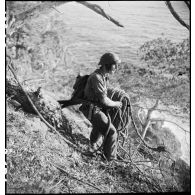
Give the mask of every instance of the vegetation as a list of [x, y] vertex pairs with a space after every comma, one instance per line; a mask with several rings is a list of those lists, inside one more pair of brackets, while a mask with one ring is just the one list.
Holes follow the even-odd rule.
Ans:
[[189, 40], [187, 39], [182, 42], [177, 44], [170, 41], [170, 40], [159, 38], [154, 40], [147, 42], [141, 46], [138, 52], [141, 60], [143, 61], [143, 65], [139, 68], [137, 65], [129, 64], [124, 63], [121, 69], [117, 78], [112, 81], [116, 83], [117, 79], [121, 87], [131, 94], [140, 98], [160, 99], [164, 104], [169, 106], [173, 105], [180, 108], [180, 113], [185, 113], [189, 114], [190, 108], [190, 84], [189, 86], [190, 78], [190, 51]]
[[[155, 152], [142, 143], [132, 124], [128, 128], [129, 133], [123, 149], [119, 147], [118, 152], [125, 159], [121, 161], [108, 163], [99, 155], [93, 157], [84, 155], [71, 145], [75, 145], [83, 150], [87, 150], [91, 125], [79, 112], [77, 105], [63, 110], [63, 119], [56, 100], [61, 99], [69, 99], [77, 72], [78, 62], [72, 62], [73, 54], [69, 52], [66, 39], [70, 34], [69, 30], [64, 23], [48, 13], [41, 15], [36, 19], [20, 21], [15, 23], [12, 16], [42, 3], [40, 2], [7, 2], [8, 11], [6, 49], [7, 59], [6, 57], [7, 66], [12, 61], [13, 69], [24, 89], [28, 94], [39, 91], [33, 101], [38, 109], [47, 121], [59, 131], [60, 135], [47, 126], [37, 115], [28, 113], [22, 106], [24, 99], [18, 102], [17, 94], [18, 84], [15, 80], [8, 66], [6, 76], [7, 83], [6, 87], [7, 107], [6, 114], [7, 184], [7, 193], [63, 193], [130, 192], [167, 192], [190, 191], [190, 168], [181, 158], [181, 144], [170, 130], [162, 126], [164, 121], [156, 122], [152, 120], [150, 125], [142, 139], [154, 147], [164, 145], [168, 152]], [[171, 113], [175, 113], [179, 117], [189, 117], [190, 104], [189, 83], [190, 75], [189, 40], [185, 40], [177, 45], [169, 40], [159, 38], [144, 44], [138, 52], [143, 63], [143, 67], [132, 64], [123, 63], [118, 75], [110, 80], [113, 86], [122, 88], [129, 94], [133, 107], [133, 117], [141, 135], [148, 120], [149, 113], [139, 115], [143, 102], [150, 100], [153, 104], [156, 100], [160, 101], [159, 107], [166, 105]], [[171, 106], [176, 105], [179, 109], [178, 114]], [[16, 86], [11, 91], [9, 86]], [[38, 96], [39, 100], [37, 104], [35, 100]], [[156, 108], [151, 107], [151, 112]]]

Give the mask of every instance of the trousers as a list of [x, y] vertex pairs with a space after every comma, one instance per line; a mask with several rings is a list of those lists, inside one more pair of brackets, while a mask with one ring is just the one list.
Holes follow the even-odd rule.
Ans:
[[[91, 121], [93, 127], [90, 136], [90, 142], [92, 145], [97, 142], [101, 135], [105, 136], [108, 126], [108, 118], [105, 114], [105, 113], [100, 110], [99, 111], [95, 111], [93, 114]], [[112, 123], [111, 122], [109, 132], [106, 138], [105, 142], [103, 146], [103, 152], [108, 161], [109, 161], [116, 158], [117, 150], [117, 131]]]
[[[91, 145], [93, 145], [97, 142], [100, 137], [101, 136], [105, 136], [106, 132], [107, 132], [108, 124], [109, 123], [108, 118], [104, 112], [101, 109], [95, 108], [91, 117], [90, 116], [90, 121], [92, 124], [92, 130], [90, 134], [90, 141]], [[106, 137], [106, 139], [103, 146], [103, 152], [108, 161], [109, 161], [116, 158], [117, 150], [117, 131], [113, 124], [111, 122], [109, 132]], [[89, 105], [87, 105], [83, 104], [79, 109], [84, 115], [87, 119], [89, 115]]]

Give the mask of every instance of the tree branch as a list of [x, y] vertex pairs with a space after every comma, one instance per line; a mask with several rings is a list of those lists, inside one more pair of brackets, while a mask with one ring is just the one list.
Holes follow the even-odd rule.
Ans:
[[[181, 118], [186, 119], [188, 119], [186, 115], [186, 118], [185, 116], [181, 116], [176, 114], [173, 114], [170, 110], [162, 109], [157, 109], [157, 108], [154, 110], [161, 112], [166, 112], [170, 114], [172, 116]], [[148, 108], [137, 105], [132, 105], [132, 107], [136, 107], [148, 110]], [[140, 121], [143, 125], [143, 121], [141, 121], [140, 117], [139, 119]]]
[[[149, 146], [144, 139], [143, 139], [138, 130], [138, 128], [134, 120], [132, 110], [132, 106], [130, 101], [129, 100], [130, 114], [132, 121], [132, 123], [138, 136], [141, 140], [144, 145], [148, 148], [154, 151], [161, 152], [168, 152], [165, 147], [166, 146], [159, 146], [156, 148]], [[154, 104], [157, 105], [157, 104], [158, 103]]]
[[155, 118], [150, 120], [152, 121], [150, 122], [157, 121], [165, 121], [171, 123], [175, 125], [181, 129], [185, 132], [189, 133], [191, 133], [180, 126], [176, 123], [172, 121], [167, 120], [163, 119]]
[[92, 187], [101, 192], [103, 191], [94, 185], [90, 183], [77, 178], [71, 175], [67, 172], [61, 167], [60, 166], [50, 162], [49, 163], [58, 169], [63, 172], [69, 177], [71, 177], [71, 178], [76, 180], [82, 183], [82, 184], [86, 184]]
[[177, 13], [172, 6], [170, 1], [165, 1], [166, 6], [167, 6], [171, 13], [178, 22], [189, 30], [190, 30], [190, 26], [185, 23], [180, 17]]
[[[42, 3], [38, 5], [15, 16], [16, 20], [16, 21], [23, 20], [27, 19], [33, 16], [34, 17], [38, 16], [41, 13], [47, 10], [51, 9], [55, 9], [56, 6], [59, 6], [65, 3], [71, 2], [73, 1], [48, 1], [50, 2]], [[120, 27], [125, 27], [116, 20], [107, 14], [105, 12], [99, 5], [89, 3], [85, 1], [76, 1], [74, 2], [79, 3], [83, 5], [92, 10], [101, 15], [105, 18], [112, 22], [116, 25]]]
[[157, 108], [159, 102], [159, 98], [157, 101], [156, 99], [156, 102], [154, 106], [148, 110], [147, 117], [144, 127], [144, 128], [142, 135], [143, 140], [145, 136], [147, 131], [150, 124], [151, 115], [153, 111]]
[[107, 14], [105, 12], [99, 5], [89, 3], [85, 1], [79, 1], [76, 3], [79, 3], [87, 7], [92, 10], [101, 15], [115, 24], [120, 27], [125, 27], [117, 21]]
[[8, 63], [8, 66], [10, 70], [14, 76], [15, 79], [18, 83], [22, 90], [26, 96], [31, 105], [42, 121], [51, 129], [60, 136], [63, 140], [77, 151], [81, 153], [82, 154], [86, 155], [86, 153], [85, 153], [78, 148], [78, 146], [77, 146], [68, 140], [64, 137], [51, 125], [47, 122], [38, 110], [34, 104], [29, 96], [25, 91], [19, 81], [12, 67], [13, 66], [11, 61], [9, 65]]
[[190, 3], [190, 1], [184, 1], [187, 6], [189, 9], [190, 10], [191, 10]]

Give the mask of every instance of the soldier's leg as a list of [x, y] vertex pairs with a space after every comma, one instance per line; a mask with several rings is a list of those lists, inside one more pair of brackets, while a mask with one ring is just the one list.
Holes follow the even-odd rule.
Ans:
[[116, 158], [117, 152], [117, 132], [114, 126], [112, 125], [114, 124], [111, 124], [109, 132], [106, 138], [105, 143], [103, 147], [104, 154], [106, 157], [108, 161], [109, 161]]
[[93, 123], [93, 128], [90, 135], [90, 144], [93, 146], [98, 140], [100, 136], [101, 135], [97, 126], [98, 125], [94, 125]]
[[[115, 158], [116, 157], [117, 149], [117, 132], [112, 123], [110, 126], [110, 129], [106, 139], [105, 142], [103, 149], [105, 155], [108, 160], [111, 160], [111, 158]], [[100, 133], [103, 135], [105, 135], [108, 127], [108, 119], [106, 115], [101, 111], [100, 111], [96, 113], [95, 113], [92, 120], [93, 127], [95, 127], [94, 130], [94, 135], [98, 135], [97, 134], [100, 136], [101, 135], [97, 133], [99, 132]], [[92, 139], [93, 141], [95, 137], [96, 139], [96, 136], [91, 136], [94, 138]], [[97, 140], [99, 138], [98, 136]]]

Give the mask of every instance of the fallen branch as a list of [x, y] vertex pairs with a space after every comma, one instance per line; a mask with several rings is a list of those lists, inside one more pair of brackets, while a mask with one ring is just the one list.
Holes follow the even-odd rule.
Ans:
[[[141, 136], [143, 141], [144, 139], [146, 134], [149, 127], [151, 123], [151, 115], [153, 111], [157, 108], [159, 101], [159, 99], [158, 99], [153, 107], [149, 109], [147, 115], [146, 120], [144, 124], [142, 124], [142, 126], [144, 129], [142, 134]], [[142, 142], [141, 141], [137, 147], [137, 150], [135, 151], [134, 152], [132, 155], [132, 159], [134, 155], [137, 154], [137, 151], [139, 148]], [[140, 122], [142, 122], [141, 120]], [[139, 119], [139, 116], [138, 117]]]
[[[155, 187], [154, 184], [151, 185], [156, 192], [163, 192], [163, 191], [160, 185], [157, 183], [156, 182], [154, 179], [150, 178], [156, 185]], [[133, 164], [141, 174], [143, 176], [144, 176], [147, 181], [151, 184], [151, 182], [148, 178], [148, 175], [147, 175], [141, 171], [139, 167], [134, 163]]]
[[144, 145], [148, 148], [154, 151], [161, 152], [168, 152], [165, 148], [165, 146], [159, 146], [156, 148], [149, 146], [146, 142], [142, 137], [139, 132], [138, 129], [137, 125], [135, 123], [133, 116], [132, 110], [132, 106], [130, 102], [129, 101], [130, 110], [130, 114], [132, 121], [132, 123], [134, 127], [137, 134], [141, 140]]
[[[26, 96], [31, 105], [42, 121], [51, 129], [61, 137], [65, 142], [71, 146], [76, 150], [85, 155], [87, 154], [85, 153], [79, 149], [77, 145], [74, 144], [65, 138], [51, 125], [45, 120], [36, 107], [29, 96], [25, 91], [19, 81], [13, 69], [9, 63], [8, 66], [10, 70], [14, 76], [15, 79], [18, 83], [22, 90]], [[11, 62], [10, 62], [11, 64], [13, 63]]]
[[[168, 113], [172, 116], [181, 118], [186, 119], [187, 119], [187, 117], [178, 115], [176, 114], [174, 114], [169, 110], [157, 108], [156, 107], [155, 111], [163, 112], [167, 112]], [[148, 110], [148, 108], [142, 106], [136, 105], [132, 105], [132, 107], [137, 107], [143, 109]], [[143, 123], [141, 120], [140, 122], [143, 124]]]
[[154, 106], [148, 110], [146, 121], [144, 125], [144, 129], [142, 134], [142, 138], [144, 139], [147, 131], [150, 124], [151, 115], [153, 111], [157, 108], [159, 102], [159, 98], [157, 101], [156, 99], [156, 102]]
[[94, 185], [90, 183], [77, 178], [71, 175], [69, 174], [71, 173], [66, 172], [64, 169], [57, 165], [50, 162], [49, 163], [58, 169], [63, 172], [69, 177], [71, 177], [71, 178], [76, 180], [82, 183], [82, 184], [86, 184], [92, 187], [101, 192], [103, 191]]
[[189, 133], [190, 133], [190, 132], [186, 130], [182, 127], [176, 123], [175, 122], [164, 119], [157, 118], [153, 118], [152, 120], [151, 118], [151, 122], [156, 121], [163, 121], [171, 123], [175, 125], [184, 131], [184, 132]]

